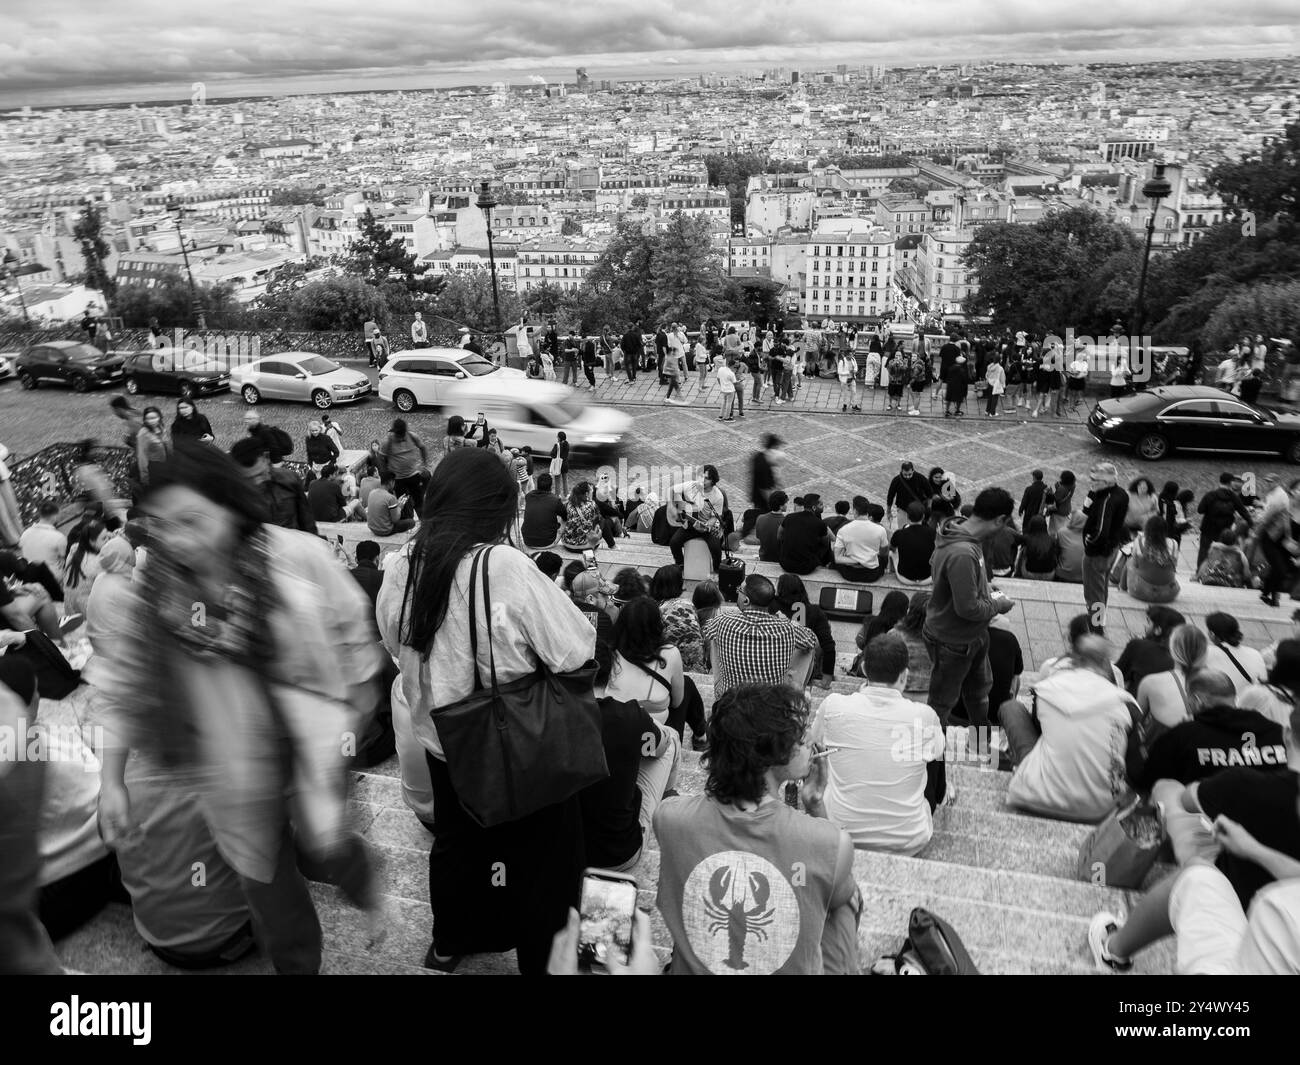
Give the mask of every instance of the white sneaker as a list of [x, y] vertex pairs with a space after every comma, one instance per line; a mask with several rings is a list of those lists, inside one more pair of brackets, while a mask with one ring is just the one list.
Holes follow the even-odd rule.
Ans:
[[1132, 969], [1132, 960], [1120, 958], [1110, 954], [1106, 947], [1106, 943], [1110, 936], [1121, 927], [1124, 920], [1124, 914], [1116, 915], [1103, 910], [1092, 917], [1089, 927], [1088, 941], [1097, 971], [1105, 974], [1126, 973]]

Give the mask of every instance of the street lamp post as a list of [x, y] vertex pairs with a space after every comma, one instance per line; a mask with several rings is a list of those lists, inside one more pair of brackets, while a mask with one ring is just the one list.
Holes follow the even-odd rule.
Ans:
[[1170, 195], [1173, 188], [1164, 175], [1166, 167], [1164, 163], [1155, 163], [1152, 176], [1144, 183], [1143, 196], [1151, 201], [1151, 213], [1147, 223], [1147, 233], [1136, 301], [1134, 333], [1140, 344], [1144, 325], [1145, 309], [1144, 299], [1146, 279], [1160, 200]]
[[195, 315], [197, 328], [201, 331], [206, 330], [205, 316], [198, 298], [181, 226], [181, 219], [183, 207], [179, 199], [173, 195], [167, 199], [166, 209], [173, 219], [176, 229], [186, 271], [193, 309]]
[[13, 277], [16, 290], [25, 322], [30, 328], [31, 321], [22, 292], [20, 279], [17, 269], [20, 260], [9, 250], [6, 251], [2, 260], [7, 274]]
[[492, 287], [495, 326], [498, 340], [501, 341], [501, 321], [500, 317], [497, 274], [495, 263], [491, 212], [498, 204], [488, 180], [480, 182], [480, 191], [476, 205], [484, 212], [486, 223]]

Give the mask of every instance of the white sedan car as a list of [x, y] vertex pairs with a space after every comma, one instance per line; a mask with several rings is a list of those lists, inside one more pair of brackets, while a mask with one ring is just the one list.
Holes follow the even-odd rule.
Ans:
[[0, 354], [0, 380], [5, 380], [12, 376], [14, 371], [14, 363], [19, 352], [4, 352]]
[[470, 351], [456, 348], [428, 348], [407, 350], [394, 354], [379, 372], [378, 394], [405, 414], [419, 407], [441, 407], [446, 404], [449, 388], [460, 382], [480, 382], [493, 383], [511, 380], [527, 380], [526, 373], [517, 369], [497, 366], [489, 360]]
[[631, 416], [620, 410], [591, 403], [585, 395], [559, 383], [531, 380], [508, 379], [499, 381], [469, 380], [459, 382], [452, 388], [447, 405], [448, 412], [463, 415], [468, 425], [482, 412], [489, 427], [497, 430], [499, 440], [507, 447], [530, 447], [535, 455], [546, 456], [557, 441], [557, 432], [563, 430], [573, 452], [595, 456], [612, 454], [620, 448], [632, 425]]
[[371, 382], [363, 372], [346, 368], [316, 353], [298, 351], [281, 353], [264, 357], [247, 364], [232, 366], [230, 390], [239, 392], [246, 403], [251, 405], [270, 399], [310, 402], [322, 409], [360, 399], [373, 392]]

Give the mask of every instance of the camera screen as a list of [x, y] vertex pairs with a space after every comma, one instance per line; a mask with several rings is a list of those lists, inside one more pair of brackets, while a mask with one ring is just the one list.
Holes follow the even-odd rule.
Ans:
[[632, 928], [637, 894], [636, 885], [633, 881], [599, 878], [588, 874], [583, 881], [580, 910], [579, 959], [588, 964], [605, 965], [611, 954], [626, 964], [630, 955]]

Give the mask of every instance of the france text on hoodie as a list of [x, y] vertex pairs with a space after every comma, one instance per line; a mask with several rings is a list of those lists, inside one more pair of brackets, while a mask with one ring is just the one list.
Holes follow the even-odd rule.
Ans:
[[945, 643], [965, 643], [986, 634], [989, 622], [998, 612], [990, 594], [985, 569], [983, 550], [980, 540], [966, 529], [964, 518], [945, 521], [938, 531], [932, 562], [933, 587], [925, 624], [926, 631], [935, 639]]

